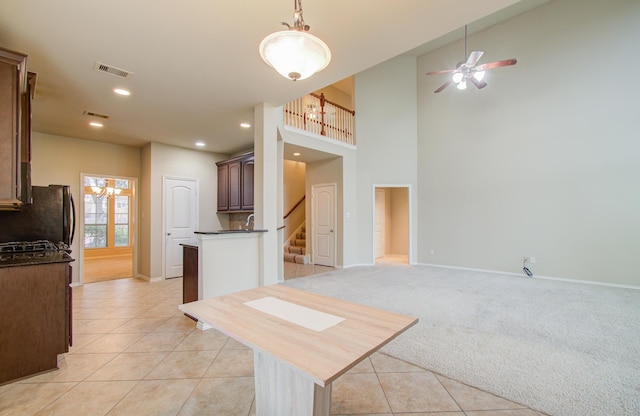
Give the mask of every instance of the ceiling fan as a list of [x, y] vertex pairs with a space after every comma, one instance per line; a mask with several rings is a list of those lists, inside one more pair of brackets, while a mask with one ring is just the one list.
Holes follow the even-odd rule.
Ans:
[[479, 89], [486, 87], [487, 83], [483, 81], [486, 70], [517, 64], [517, 59], [510, 59], [476, 65], [484, 52], [482, 51], [473, 51], [467, 56], [467, 27], [465, 24], [465, 55], [466, 61], [462, 61], [457, 65], [455, 69], [427, 72], [427, 75], [446, 74], [453, 74], [450, 79], [433, 92], [439, 93], [452, 83], [457, 84], [457, 89], [466, 89], [467, 81], [471, 82]]

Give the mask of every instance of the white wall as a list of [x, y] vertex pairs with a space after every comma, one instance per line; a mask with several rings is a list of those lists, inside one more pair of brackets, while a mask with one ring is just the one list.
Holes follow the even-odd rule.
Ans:
[[[355, 97], [356, 101], [357, 171], [346, 171], [345, 176], [356, 176], [357, 184], [357, 233], [352, 241], [344, 244], [354, 244], [358, 252], [354, 264], [374, 264], [373, 245], [373, 189], [374, 185], [381, 187], [388, 185], [405, 185], [417, 190], [418, 170], [416, 153], [417, 145], [417, 106], [416, 57], [400, 56], [356, 75]], [[417, 199], [414, 195], [410, 203], [414, 213], [417, 208]], [[414, 241], [411, 245], [415, 256], [416, 244], [415, 231], [411, 237]], [[417, 221], [415, 217], [411, 226], [416, 227]]]
[[301, 198], [305, 196], [305, 183], [306, 167], [305, 163], [291, 160], [283, 160], [283, 167], [284, 184], [283, 191], [283, 205], [285, 213], [293, 207]]
[[[640, 37], [640, 2], [627, 0], [598, 1], [556, 0], [478, 33], [469, 39], [469, 48], [485, 50], [482, 62], [516, 57], [518, 65], [487, 72], [487, 89], [459, 91], [451, 87], [439, 94], [432, 94], [445, 77], [423, 76], [424, 72], [454, 67], [465, 47], [461, 41], [418, 58], [419, 191], [419, 262], [512, 272], [521, 272], [523, 256], [536, 256], [537, 263], [529, 267], [536, 275], [623, 284], [640, 285], [637, 261], [640, 244], [640, 188], [640, 141], [638, 137], [640, 110], [637, 101], [640, 94], [638, 41]], [[428, 255], [432, 247], [436, 255]]]
[[141, 201], [140, 210], [141, 222], [148, 221], [142, 228], [149, 231], [146, 235], [141, 235], [142, 240], [149, 238], [140, 244], [148, 248], [149, 252], [146, 258], [141, 256], [141, 262], [145, 263], [139, 270], [148, 270], [148, 274], [143, 276], [154, 279], [162, 277], [163, 257], [163, 215], [162, 211], [163, 199], [162, 189], [164, 176], [197, 179], [199, 190], [199, 230], [214, 230], [222, 228], [216, 212], [217, 208], [217, 171], [216, 162], [228, 158], [227, 155], [218, 154], [175, 147], [151, 142], [143, 151], [143, 155], [149, 154], [147, 162], [145, 157], [145, 166], [149, 165], [151, 172], [143, 172], [144, 177], [142, 182], [150, 186], [149, 200]]
[[[46, 186], [50, 184], [69, 185], [76, 204], [76, 215], [80, 213], [79, 204], [82, 204], [84, 191], [81, 187], [81, 173], [90, 173], [135, 178], [140, 177], [140, 149], [134, 147], [110, 144], [42, 133], [34, 131], [32, 135], [32, 186]], [[80, 249], [83, 239], [79, 232], [79, 223], [82, 219], [78, 217], [76, 226], [74, 242], [71, 247], [73, 257], [79, 261]], [[77, 261], [73, 266], [73, 283], [79, 283], [79, 269]]]
[[[287, 214], [305, 195], [306, 171], [306, 164], [303, 162], [288, 160], [283, 160], [283, 216]], [[283, 236], [285, 240], [291, 237], [299, 226], [306, 221], [305, 203], [301, 203], [285, 220], [283, 217], [282, 225], [284, 225]]]
[[333, 86], [328, 86], [315, 92], [317, 94], [324, 94], [326, 99], [344, 107], [353, 110], [354, 108], [354, 97], [351, 95]]
[[[308, 197], [305, 201], [307, 217], [307, 225], [311, 228], [312, 204], [312, 186], [336, 183], [336, 212], [341, 214], [344, 210], [344, 205], [343, 196], [344, 192], [343, 183], [343, 157], [332, 158], [307, 164], [306, 175], [306, 194]], [[344, 264], [343, 247], [343, 242], [341, 237], [344, 233], [343, 215], [338, 214], [336, 220], [336, 266], [340, 267]], [[313, 260], [313, 254], [314, 247], [312, 238], [307, 238], [306, 245], [308, 253]], [[311, 236], [313, 230], [307, 229], [307, 235]]]

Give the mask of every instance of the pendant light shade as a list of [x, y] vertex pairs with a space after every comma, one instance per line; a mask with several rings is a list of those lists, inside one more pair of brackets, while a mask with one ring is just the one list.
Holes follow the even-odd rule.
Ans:
[[308, 33], [309, 26], [304, 24], [300, 0], [295, 0], [294, 25], [290, 26], [283, 22], [289, 29], [273, 33], [264, 38], [259, 47], [259, 51], [263, 60], [283, 76], [294, 81], [304, 79], [325, 68], [331, 60], [331, 53], [329, 47], [320, 39]]
[[327, 45], [320, 39], [306, 32], [298, 31], [294, 29], [276, 32], [266, 37], [260, 44], [260, 54], [263, 60], [283, 76], [295, 80], [302, 80], [325, 68], [329, 63], [331, 59], [331, 53]]

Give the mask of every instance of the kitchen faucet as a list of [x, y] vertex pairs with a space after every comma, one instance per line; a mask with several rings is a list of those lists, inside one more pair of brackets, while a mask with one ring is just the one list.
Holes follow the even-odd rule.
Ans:
[[254, 214], [250, 214], [247, 218], [246, 225], [247, 228], [250, 224], [253, 219], [254, 221]]

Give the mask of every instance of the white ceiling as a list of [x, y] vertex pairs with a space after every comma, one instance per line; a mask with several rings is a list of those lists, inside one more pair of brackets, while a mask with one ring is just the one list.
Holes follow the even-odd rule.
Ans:
[[[200, 139], [206, 143], [204, 150], [228, 154], [251, 148], [253, 143], [253, 129], [240, 129], [240, 122], [253, 122], [253, 107], [262, 102], [278, 105], [336, 82], [403, 53], [420, 54], [463, 34], [458, 28], [493, 14], [486, 22], [509, 16], [540, 4], [543, 0], [348, 0], [306, 0], [302, 2], [305, 21], [311, 28], [310, 32], [324, 40], [331, 48], [333, 59], [325, 70], [306, 80], [293, 82], [283, 78], [261, 60], [257, 47], [264, 36], [283, 28], [281, 21], [292, 23], [294, 2], [290, 0], [205, 1], [201, 0], [112, 0], [105, 2], [70, 0], [0, 0], [0, 46], [28, 54], [29, 71], [38, 73], [36, 95], [33, 105], [33, 130], [45, 133], [136, 146], [154, 142], [190, 148]], [[126, 79], [92, 70], [96, 61], [132, 72], [134, 77]], [[90, 128], [85, 111], [109, 115], [102, 129]], [[117, 87], [129, 89], [133, 94], [128, 97], [117, 96], [111, 90]]]

